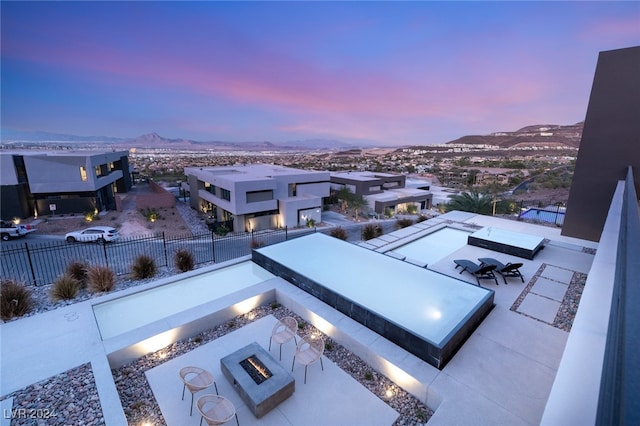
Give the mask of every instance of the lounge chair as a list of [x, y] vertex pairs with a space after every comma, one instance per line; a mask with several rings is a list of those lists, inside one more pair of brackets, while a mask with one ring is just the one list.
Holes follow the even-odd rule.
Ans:
[[489, 265], [495, 265], [496, 267], [495, 271], [499, 273], [503, 278], [506, 285], [507, 283], [506, 277], [519, 277], [524, 284], [524, 279], [519, 269], [519, 268], [523, 266], [523, 263], [513, 263], [509, 262], [506, 265], [495, 259], [491, 258], [479, 258], [478, 260], [483, 263]]
[[480, 286], [480, 279], [493, 279], [498, 286], [498, 282], [493, 271], [497, 268], [493, 265], [481, 264], [479, 265], [472, 261], [464, 259], [453, 260], [456, 266], [456, 270], [460, 266], [462, 269], [460, 272], [461, 275], [465, 271], [470, 273], [475, 276], [478, 286]]

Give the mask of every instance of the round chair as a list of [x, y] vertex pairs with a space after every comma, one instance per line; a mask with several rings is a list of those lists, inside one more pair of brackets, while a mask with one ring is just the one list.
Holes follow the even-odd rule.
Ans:
[[202, 420], [204, 419], [208, 425], [221, 425], [229, 421], [235, 416], [237, 425], [239, 426], [239, 423], [235, 407], [227, 398], [221, 396], [210, 394], [200, 396], [196, 402], [197, 408], [201, 415], [200, 425], [202, 425]]
[[190, 390], [191, 396], [191, 404], [190, 415], [192, 415], [194, 394], [199, 391], [206, 389], [213, 385], [215, 386], [216, 394], [218, 393], [217, 385], [212, 374], [209, 372], [201, 368], [192, 366], [188, 366], [181, 369], [179, 374], [183, 383], [182, 401], [184, 398], [185, 388]]
[[282, 354], [282, 344], [283, 344], [293, 339], [297, 346], [296, 331], [298, 327], [298, 323], [296, 319], [290, 316], [288, 316], [281, 319], [274, 325], [270, 339], [269, 344], [269, 352], [271, 348], [272, 339], [273, 340], [280, 345], [280, 361]]
[[292, 365], [292, 371], [293, 371], [296, 360], [305, 366], [304, 384], [306, 384], [307, 369], [308, 365], [312, 364], [320, 360], [322, 370], [324, 370], [322, 360], [322, 356], [324, 349], [324, 340], [321, 338], [314, 338], [312, 339], [302, 338], [300, 343], [297, 346]]

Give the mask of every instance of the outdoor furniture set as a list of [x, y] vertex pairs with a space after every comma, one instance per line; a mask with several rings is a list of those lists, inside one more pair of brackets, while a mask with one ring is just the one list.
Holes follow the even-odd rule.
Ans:
[[[218, 388], [213, 376], [209, 371], [193, 366], [186, 366], [181, 369], [179, 374], [183, 384], [182, 400], [184, 400], [185, 389], [189, 390], [191, 394], [191, 400], [190, 417], [193, 411], [194, 394], [214, 386], [216, 394], [206, 394], [199, 397], [196, 402], [196, 406], [201, 415], [200, 425], [203, 419], [209, 425], [220, 425], [230, 421], [234, 416], [238, 426], [239, 422], [235, 407], [230, 400], [218, 394]], [[320, 338], [309, 338], [303, 337], [298, 344], [296, 331], [298, 327], [297, 320], [291, 316], [280, 319], [274, 326], [269, 341], [269, 352], [271, 348], [272, 340], [280, 345], [280, 361], [282, 357], [282, 345], [292, 340], [296, 343], [296, 348], [291, 369], [293, 371], [296, 361], [305, 366], [304, 382], [306, 385], [307, 367], [319, 360], [323, 371], [322, 355], [324, 350], [324, 340]], [[282, 386], [269, 395], [258, 395], [258, 401], [253, 401], [248, 389], [238, 389], [242, 398], [250, 398], [249, 407], [259, 418], [293, 393], [294, 386], [293, 379], [281, 378]], [[233, 364], [233, 369], [237, 370], [235, 363], [229, 359], [239, 356], [243, 359], [246, 355], [239, 352], [250, 352], [255, 356], [262, 350], [256, 342], [222, 359], [221, 368], [227, 377], [233, 377], [229, 370], [229, 361]], [[238, 384], [237, 378], [232, 378], [234, 385]], [[272, 364], [272, 370], [280, 369]], [[272, 359], [268, 354], [264, 357]], [[267, 362], [263, 357], [263, 361]]]
[[464, 259], [457, 259], [453, 261], [456, 265], [455, 269], [462, 268], [460, 274], [467, 272], [473, 275], [476, 279], [478, 286], [480, 286], [480, 279], [493, 279], [498, 286], [498, 282], [495, 273], [497, 273], [502, 276], [505, 284], [507, 284], [507, 277], [513, 277], [520, 278], [524, 284], [524, 279], [519, 269], [524, 265], [520, 262], [503, 264], [502, 262], [492, 258], [479, 258], [480, 264], [478, 264], [470, 260]]

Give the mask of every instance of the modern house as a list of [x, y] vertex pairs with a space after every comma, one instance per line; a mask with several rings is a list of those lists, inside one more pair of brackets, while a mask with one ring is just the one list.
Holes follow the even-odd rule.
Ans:
[[338, 190], [346, 187], [355, 194], [364, 197], [373, 212], [382, 213], [387, 209], [391, 209], [395, 212], [405, 210], [408, 205], [415, 205], [421, 210], [431, 208], [433, 196], [429, 191], [415, 187], [408, 187], [406, 183], [406, 176], [394, 174], [364, 171], [366, 172], [341, 172], [331, 173], [331, 189]]
[[23, 218], [35, 215], [81, 213], [89, 211], [116, 209], [115, 193], [125, 193], [131, 189], [131, 181], [127, 151], [86, 152], [82, 151], [53, 151], [49, 152], [32, 152], [0, 153], [0, 215], [4, 218]]
[[185, 167], [192, 208], [202, 212], [207, 212], [215, 221], [231, 223], [234, 231], [253, 231], [273, 228], [305, 226], [312, 221], [321, 222], [322, 199], [329, 196], [329, 172], [300, 170], [281, 166], [255, 164], [250, 165], [227, 167]]

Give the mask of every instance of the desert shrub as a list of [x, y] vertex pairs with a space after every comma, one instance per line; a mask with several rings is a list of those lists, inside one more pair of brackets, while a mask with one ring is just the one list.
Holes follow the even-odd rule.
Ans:
[[157, 267], [153, 258], [145, 254], [141, 254], [135, 258], [131, 268], [132, 270], [132, 277], [135, 279], [144, 279], [154, 277], [157, 271]]
[[162, 217], [160, 213], [154, 208], [148, 208], [144, 209], [141, 209], [141, 214], [150, 222], [154, 222], [157, 220], [162, 219]]
[[229, 229], [224, 225], [221, 225], [214, 231], [216, 235], [221, 236], [225, 236], [229, 233]]
[[416, 223], [418, 223], [428, 220], [428, 217], [425, 215], [419, 215], [417, 219], [416, 218]]
[[251, 242], [250, 243], [250, 248], [253, 249], [259, 248], [264, 246], [265, 245], [264, 241], [262, 241], [255, 239], [252, 238]]
[[413, 220], [408, 218], [399, 218], [401, 219], [397, 219], [396, 224], [397, 228], [400, 229], [405, 228], [414, 224]]
[[362, 229], [362, 239], [366, 241], [380, 236], [382, 235], [382, 229], [379, 224], [366, 224]]
[[83, 261], [71, 261], [67, 266], [64, 274], [69, 276], [75, 279], [79, 282], [80, 287], [84, 288], [86, 286], [88, 277], [88, 271], [89, 267], [87, 263]]
[[106, 292], [110, 291], [114, 288], [116, 280], [115, 279], [115, 274], [110, 268], [103, 266], [93, 266], [88, 271], [88, 287], [90, 291], [95, 292]]
[[418, 206], [415, 204], [408, 204], [406, 208], [408, 214], [416, 214], [418, 211]]
[[30, 311], [33, 305], [33, 301], [29, 289], [24, 285], [13, 280], [2, 280], [0, 283], [0, 317], [5, 321], [13, 318], [24, 315]]
[[182, 272], [186, 272], [194, 269], [194, 260], [193, 256], [190, 251], [184, 249], [180, 249], [175, 252], [174, 257], [174, 264], [177, 269]]
[[55, 280], [50, 292], [51, 299], [55, 301], [72, 299], [76, 297], [81, 287], [81, 283], [75, 278], [69, 274], [64, 273]]
[[316, 223], [315, 219], [311, 218], [306, 220], [306, 225], [308, 228], [312, 228], [315, 227]]
[[341, 227], [336, 227], [331, 230], [330, 233], [331, 236], [346, 241], [348, 237], [347, 232]]

